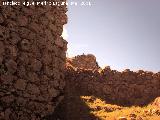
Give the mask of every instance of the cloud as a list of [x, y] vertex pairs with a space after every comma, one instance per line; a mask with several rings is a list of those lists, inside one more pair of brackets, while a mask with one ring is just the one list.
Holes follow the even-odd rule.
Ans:
[[65, 26], [63, 26], [63, 31], [62, 35], [63, 39], [67, 40], [69, 36], [67, 30]]

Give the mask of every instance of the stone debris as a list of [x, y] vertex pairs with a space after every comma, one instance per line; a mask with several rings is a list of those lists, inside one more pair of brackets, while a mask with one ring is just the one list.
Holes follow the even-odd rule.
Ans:
[[65, 65], [67, 42], [61, 38], [64, 22], [67, 18], [65, 13], [67, 12], [66, 6], [57, 7], [45, 6], [31, 6], [27, 7], [23, 6], [0, 6], [0, 119], [7, 120], [41, 120], [50, 114], [52, 114], [57, 105], [59, 104], [64, 92], [64, 77], [59, 77], [60, 75], [64, 76], [64, 68], [60, 67]]
[[132, 119], [136, 119], [137, 117], [137, 115], [133, 113], [132, 113], [128, 116]]
[[119, 117], [118, 120], [127, 120], [127, 118], [125, 117]]
[[153, 105], [158, 106], [156, 107], [160, 108], [160, 97], [158, 97], [158, 99], [157, 97], [153, 103]]

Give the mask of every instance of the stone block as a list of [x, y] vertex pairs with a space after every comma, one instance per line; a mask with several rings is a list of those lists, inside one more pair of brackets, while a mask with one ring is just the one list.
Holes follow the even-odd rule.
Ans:
[[27, 84], [26, 80], [20, 79], [19, 79], [15, 82], [14, 86], [16, 89], [21, 90], [25, 90], [27, 85]]

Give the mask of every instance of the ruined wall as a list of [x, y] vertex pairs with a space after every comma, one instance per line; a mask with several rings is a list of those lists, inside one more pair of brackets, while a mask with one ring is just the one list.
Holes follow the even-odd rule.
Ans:
[[30, 7], [22, 6], [2, 6], [1, 4], [0, 9], [0, 119], [11, 120], [36, 120], [41, 119], [45, 116], [53, 112], [56, 105], [60, 102], [63, 97], [63, 89], [65, 85], [64, 78], [64, 67], [66, 55], [65, 52], [67, 43], [61, 36], [63, 29], [63, 25], [67, 23], [66, 6], [28, 6]]
[[90, 54], [85, 55], [83, 54], [84, 55], [79, 55], [72, 58], [67, 58], [66, 65], [66, 66], [70, 66], [78, 69], [83, 69], [94, 70], [92, 71], [97, 70], [100, 68], [96, 60], [96, 57], [94, 55]]
[[[78, 95], [91, 95], [96, 96], [105, 100], [112, 103], [123, 105], [144, 105], [150, 102], [157, 97], [160, 96], [160, 73], [156, 73], [144, 71], [140, 70], [136, 72], [131, 71], [128, 69], [122, 72], [119, 72], [115, 70], [112, 70], [108, 67], [102, 70], [98, 70], [94, 71], [93, 70], [75, 69], [74, 65], [71, 63], [69, 63], [73, 66], [67, 66], [66, 75], [67, 86], [71, 86], [67, 88], [70, 89], [74, 89]], [[73, 91], [71, 90], [66, 90], [69, 91]]]

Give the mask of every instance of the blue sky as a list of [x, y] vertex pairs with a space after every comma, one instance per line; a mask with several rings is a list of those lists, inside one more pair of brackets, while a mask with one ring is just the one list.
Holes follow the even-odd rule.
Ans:
[[160, 19], [160, 0], [68, 0], [68, 2], [75, 1], [73, 2], [80, 1], [90, 1], [93, 6], [80, 6], [80, 4], [77, 6], [68, 6], [68, 23], [66, 27], [68, 34], [68, 39], [67, 37], [68, 45], [68, 55], [71, 56], [79, 55], [84, 53], [86, 54], [91, 53], [95, 55], [100, 66], [104, 67], [105, 66], [111, 66], [112, 69], [121, 70], [128, 68], [135, 71], [135, 70], [142, 69], [156, 72], [160, 71]]

